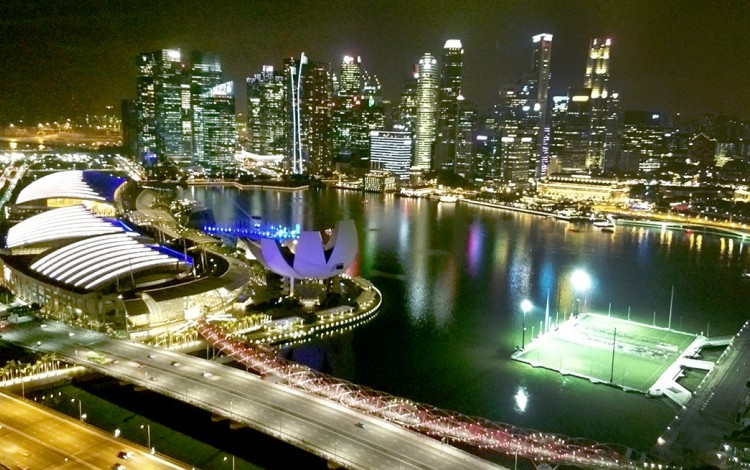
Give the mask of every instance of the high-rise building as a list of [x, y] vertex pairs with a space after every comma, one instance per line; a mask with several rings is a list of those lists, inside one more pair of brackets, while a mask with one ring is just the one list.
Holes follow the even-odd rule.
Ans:
[[208, 176], [233, 176], [236, 172], [234, 158], [236, 142], [235, 106], [233, 81], [219, 84], [204, 92], [198, 98], [201, 107], [194, 108], [196, 121], [201, 123], [201, 132], [195, 134], [195, 141], [200, 143], [199, 148], [202, 150], [194, 155], [194, 162], [202, 167]]
[[418, 72], [414, 71], [407, 78], [404, 83], [404, 87], [396, 111], [396, 116], [394, 129], [402, 131], [414, 132], [416, 119], [417, 105], [417, 82]]
[[607, 115], [607, 103], [610, 96], [609, 84], [610, 74], [610, 56], [611, 38], [596, 38], [591, 40], [587, 60], [584, 87], [591, 89], [591, 107], [590, 142], [586, 165], [590, 168], [602, 168], [602, 162], [604, 155], [605, 126]]
[[551, 155], [549, 174], [558, 173], [580, 173], [588, 170], [587, 161], [590, 141], [589, 136], [591, 117], [591, 90], [587, 88], [571, 88], [567, 97], [553, 97], [554, 104], [551, 115], [552, 128]]
[[374, 169], [390, 171], [398, 177], [401, 181], [408, 180], [411, 162], [412, 146], [412, 136], [410, 132], [396, 131], [370, 131], [370, 161]]
[[132, 158], [136, 158], [138, 154], [138, 137], [139, 133], [138, 124], [138, 114], [135, 100], [123, 99], [121, 102], [121, 109], [123, 153]]
[[[190, 55], [190, 80], [189, 101], [183, 101], [183, 110], [189, 115], [189, 119], [183, 121], [183, 134], [190, 143], [193, 162], [202, 165], [207, 162], [205, 146], [207, 142], [207, 130], [205, 126], [203, 109], [209, 105], [213, 105], [214, 96], [207, 93], [222, 82], [220, 61], [216, 55], [193, 51]], [[232, 104], [234, 103], [232, 93]], [[234, 124], [231, 129], [235, 129]]]
[[546, 175], [549, 164], [549, 145], [551, 132], [549, 121], [550, 104], [548, 97], [551, 74], [551, 62], [552, 34], [542, 33], [532, 37], [533, 46], [530, 95], [534, 100], [533, 107], [539, 106], [539, 121], [537, 139], [537, 159], [531, 166], [534, 178], [538, 179]]
[[456, 140], [458, 116], [459, 100], [463, 99], [461, 92], [462, 88], [462, 79], [463, 51], [461, 40], [451, 39], [446, 41], [443, 51], [442, 61], [440, 65], [440, 79], [438, 96], [439, 102], [438, 107], [434, 169], [449, 169], [456, 172]]
[[431, 169], [433, 149], [436, 137], [436, 120], [438, 85], [438, 73], [437, 60], [429, 53], [425, 53], [420, 59], [418, 65], [415, 130], [415, 149], [413, 166], [416, 170], [427, 171]]
[[466, 177], [473, 174], [473, 163], [472, 159], [473, 149], [473, 140], [475, 132], [477, 128], [477, 110], [475, 105], [467, 100], [459, 99], [458, 103], [457, 112], [458, 120], [456, 124], [456, 128], [454, 168], [454, 172], [462, 176]]
[[290, 142], [288, 150], [288, 169], [295, 174], [306, 172], [317, 174], [330, 170], [333, 164], [332, 145], [333, 76], [330, 64], [321, 62], [309, 61], [303, 52], [299, 60], [292, 58], [284, 60], [284, 80], [289, 83], [287, 90], [289, 110], [288, 115]]
[[354, 58], [350, 56], [344, 56], [341, 67], [341, 72], [338, 81], [338, 88], [337, 93], [338, 97], [346, 98], [350, 98], [361, 95], [363, 84], [363, 77], [360, 57]]
[[247, 116], [248, 150], [259, 155], [277, 155], [284, 154], [287, 148], [286, 129], [287, 108], [284, 84], [284, 76], [280, 73], [275, 71], [273, 66], [264, 65], [261, 72], [247, 79]]
[[363, 78], [360, 58], [355, 59], [350, 56], [344, 56], [336, 83], [332, 114], [333, 148], [334, 156], [345, 159], [351, 163], [362, 158], [368, 144], [368, 136], [369, 132], [364, 130], [361, 120], [363, 104], [362, 100]]
[[183, 165], [195, 164], [207, 166], [207, 171], [225, 174], [231, 171], [236, 129], [234, 122], [234, 98], [232, 83], [221, 84], [221, 67], [217, 56], [193, 51], [187, 61], [179, 49], [166, 49], [154, 52], [138, 54], [137, 61], [138, 72], [136, 80], [137, 91], [136, 108], [138, 127], [137, 153], [140, 159]]
[[190, 154], [189, 123], [186, 127], [182, 124], [190, 121], [190, 90], [189, 75], [182, 64], [182, 55], [179, 49], [167, 49], [148, 53], [141, 53], [137, 58], [138, 75], [136, 79], [137, 93], [137, 104], [140, 133], [138, 148], [139, 155], [153, 154], [160, 160], [178, 163], [189, 162]]
[[541, 106], [532, 93], [533, 87], [533, 81], [526, 80], [522, 83], [508, 86], [500, 92], [498, 103], [493, 109], [493, 119], [498, 139], [498, 149], [500, 158], [499, 177], [503, 184], [517, 188], [526, 188], [534, 177], [538, 158], [538, 141]]

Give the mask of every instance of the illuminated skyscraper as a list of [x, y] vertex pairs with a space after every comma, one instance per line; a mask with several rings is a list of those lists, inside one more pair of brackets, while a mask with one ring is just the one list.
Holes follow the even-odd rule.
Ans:
[[435, 169], [449, 169], [456, 171], [456, 160], [455, 162], [459, 98], [463, 99], [461, 94], [462, 84], [462, 64], [463, 50], [461, 41], [457, 39], [449, 39], [444, 46], [442, 60], [440, 67], [439, 99], [437, 121], [437, 139], [435, 151]]
[[190, 129], [184, 130], [183, 121], [189, 122], [190, 94], [189, 76], [181, 63], [181, 52], [177, 48], [139, 54], [137, 58], [138, 75], [136, 79], [137, 93], [137, 106], [140, 131], [139, 135], [138, 150], [140, 157], [150, 153], [163, 160], [178, 163], [190, 160]]
[[213, 96], [205, 94], [222, 82], [220, 62], [218, 56], [195, 51], [190, 53], [190, 99], [188, 103], [183, 102], [183, 109], [187, 103], [187, 109], [190, 119], [183, 121], [183, 133], [191, 142], [191, 151], [194, 163], [201, 165], [206, 161], [205, 145], [207, 140], [207, 131], [204, 125], [204, 116], [203, 109], [209, 105], [214, 105]]
[[137, 91], [136, 108], [138, 124], [138, 156], [150, 162], [157, 161], [183, 165], [197, 164], [207, 166], [207, 171], [215, 173], [227, 173], [233, 159], [236, 128], [234, 124], [234, 98], [232, 82], [221, 85], [221, 66], [217, 56], [193, 51], [187, 61], [179, 49], [166, 49], [153, 52], [140, 54], [137, 58], [138, 74], [136, 80]]
[[338, 84], [338, 97], [349, 98], [361, 95], [361, 92], [363, 83], [361, 63], [361, 58], [357, 56], [356, 60], [350, 56], [344, 56], [341, 68], [341, 72]]
[[591, 88], [591, 99], [608, 98], [609, 76], [610, 78], [609, 70], [611, 39], [596, 38], [591, 40], [587, 61], [584, 88]]
[[415, 150], [413, 167], [418, 170], [427, 171], [431, 169], [433, 147], [435, 142], [436, 134], [436, 119], [438, 87], [438, 71], [436, 59], [429, 53], [425, 53], [419, 61], [418, 66], [416, 110], [415, 129]]
[[596, 38], [591, 40], [586, 68], [584, 87], [591, 89], [591, 111], [590, 142], [586, 164], [587, 168], [601, 168], [604, 155], [605, 128], [607, 112], [607, 103], [609, 98], [610, 58], [611, 39], [607, 38]]
[[197, 101], [201, 103], [199, 107], [194, 108], [196, 122], [200, 122], [201, 129], [200, 133], [196, 133], [194, 138], [196, 142], [200, 142], [200, 153], [194, 154], [194, 162], [204, 168], [207, 175], [212, 176], [232, 176], [236, 171], [234, 160], [236, 141], [235, 106], [233, 81], [219, 84], [200, 94]]
[[417, 83], [418, 73], [415, 71], [410, 73], [404, 84], [404, 87], [396, 110], [395, 129], [401, 131], [414, 132], [417, 108]]
[[588, 159], [590, 144], [590, 138], [589, 133], [590, 129], [592, 104], [591, 95], [591, 90], [587, 88], [569, 89], [569, 93], [566, 108], [559, 127], [555, 130], [556, 138], [561, 139], [562, 147], [557, 170], [569, 173], [582, 172], [588, 169]]
[[288, 168], [294, 175], [306, 171], [312, 174], [318, 174], [332, 168], [332, 121], [333, 99], [333, 76], [330, 64], [326, 63], [310, 61], [303, 53], [298, 61], [292, 57], [284, 61], [284, 78], [286, 85], [289, 109], [288, 115], [290, 142], [288, 150]]
[[537, 160], [530, 166], [533, 171], [532, 175], [537, 179], [546, 175], [549, 162], [549, 145], [551, 132], [549, 122], [550, 105], [548, 97], [551, 76], [550, 72], [551, 60], [552, 34], [543, 33], [531, 37], [534, 45], [532, 57], [532, 75], [530, 95], [535, 102], [533, 107], [539, 106], [539, 129], [537, 137]]
[[256, 74], [252, 77], [247, 78], [247, 99], [248, 147], [251, 152], [262, 155], [268, 155], [272, 154], [279, 155], [286, 151], [286, 125], [287, 109], [283, 74], [274, 71], [274, 66], [264, 65], [261, 73]]

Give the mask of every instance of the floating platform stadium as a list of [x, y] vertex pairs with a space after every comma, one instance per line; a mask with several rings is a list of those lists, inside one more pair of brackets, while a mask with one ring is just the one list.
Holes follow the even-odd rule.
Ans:
[[636, 391], [653, 395], [665, 395], [683, 406], [689, 399], [691, 393], [677, 383], [685, 368], [711, 370], [713, 362], [700, 360], [698, 356], [702, 347], [715, 345], [716, 341], [709, 341], [706, 337], [597, 314], [585, 313], [572, 318], [555, 329], [534, 339], [522, 349], [515, 352], [512, 358], [536, 367], [542, 367], [567, 375], [577, 376], [594, 382], [607, 384], [631, 391]]

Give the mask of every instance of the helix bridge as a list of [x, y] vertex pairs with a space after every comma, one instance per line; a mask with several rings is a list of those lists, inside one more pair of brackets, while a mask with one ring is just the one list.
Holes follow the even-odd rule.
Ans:
[[[481, 418], [467, 416], [370, 389], [314, 370], [304, 365], [281, 358], [270, 347], [246, 343], [202, 319], [195, 326], [203, 338], [223, 353], [263, 377], [273, 377], [279, 381], [298, 390], [333, 401], [354, 410], [374, 416], [441, 440], [477, 449], [496, 451], [508, 455], [525, 458], [538, 463], [572, 465], [582, 468], [621, 469], [657, 468], [655, 464], [647, 462], [640, 454], [624, 446], [602, 444], [588, 440], [519, 428], [508, 424], [498, 423]], [[658, 468], [670, 468], [659, 464]]]

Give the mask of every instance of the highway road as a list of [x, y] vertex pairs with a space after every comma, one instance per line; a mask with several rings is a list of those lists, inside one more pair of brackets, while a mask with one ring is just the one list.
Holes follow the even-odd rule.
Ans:
[[720, 456], [717, 452], [727, 437], [742, 428], [735, 417], [746, 408], [745, 403], [749, 393], [748, 382], [750, 378], [750, 322], [746, 322], [713, 368], [704, 379], [686, 406], [681, 409], [659, 439], [652, 452], [661, 457], [665, 462], [683, 465], [701, 463], [721, 466]]
[[[55, 468], [60, 470], [71, 469], [102, 469], [115, 468], [118, 463], [126, 468], [144, 470], [171, 470], [189, 468], [166, 460], [158, 456], [150, 455], [147, 450], [60, 414], [51, 411], [44, 407], [23, 399], [0, 393], [0, 465], [10, 468], [29, 469]], [[132, 456], [127, 461], [118, 456], [122, 452], [131, 452]]]
[[55, 353], [70, 361], [194, 405], [283, 440], [317, 455], [352, 469], [496, 469], [501, 467], [436, 440], [385, 421], [349, 409], [328, 400], [312, 396], [286, 386], [262, 379], [253, 374], [203, 359], [154, 348], [138, 343], [113, 339], [99, 334], [54, 323], [30, 322], [7, 327], [2, 332], [2, 340], [46, 353]]

